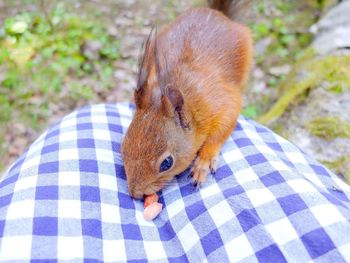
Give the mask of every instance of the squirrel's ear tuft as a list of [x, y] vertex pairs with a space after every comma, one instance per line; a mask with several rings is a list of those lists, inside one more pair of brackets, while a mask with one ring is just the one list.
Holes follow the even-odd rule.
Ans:
[[164, 114], [170, 117], [174, 117], [177, 112], [181, 112], [183, 107], [184, 102], [183, 97], [180, 91], [172, 89], [173, 88], [168, 88], [165, 93], [161, 95], [162, 110]]
[[179, 90], [171, 88], [167, 90], [166, 94], [162, 95], [161, 99], [162, 103], [162, 109], [165, 115], [169, 116], [170, 117], [174, 117], [176, 122], [177, 123], [184, 129], [190, 129], [188, 118], [186, 117], [186, 113], [184, 107], [184, 101], [182, 93]]
[[153, 62], [152, 40], [156, 38], [156, 34], [154, 29], [152, 28], [150, 33], [143, 44], [142, 48], [143, 52], [139, 58], [139, 63], [138, 76], [137, 85], [136, 89], [134, 93], [134, 97], [135, 103], [137, 108], [142, 108], [150, 102], [151, 98], [151, 93], [148, 89], [147, 85], [147, 81], [150, 75], [151, 70]]
[[179, 90], [170, 88], [167, 93], [167, 97], [168, 97], [176, 113], [182, 111], [184, 103], [183, 95], [182, 94]]

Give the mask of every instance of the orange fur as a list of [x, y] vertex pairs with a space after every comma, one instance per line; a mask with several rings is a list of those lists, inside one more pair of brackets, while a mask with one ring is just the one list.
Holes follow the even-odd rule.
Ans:
[[[209, 169], [215, 170], [215, 162], [220, 149], [235, 127], [242, 103], [242, 92], [250, 70], [252, 58], [252, 39], [249, 29], [243, 25], [232, 21], [220, 12], [207, 8], [198, 8], [187, 11], [166, 27], [157, 35], [154, 43], [149, 42], [143, 65], [151, 65], [141, 88], [135, 92], [136, 112], [123, 143], [122, 150], [130, 194], [136, 198], [140, 198], [145, 194], [150, 194], [159, 190], [177, 174], [186, 169], [196, 157], [192, 170], [194, 180], [199, 183], [204, 183]], [[169, 171], [160, 173], [158, 168], [160, 155], [169, 152], [175, 159], [175, 163]], [[157, 49], [160, 54], [157, 58]], [[157, 68], [157, 59], [160, 63]]]

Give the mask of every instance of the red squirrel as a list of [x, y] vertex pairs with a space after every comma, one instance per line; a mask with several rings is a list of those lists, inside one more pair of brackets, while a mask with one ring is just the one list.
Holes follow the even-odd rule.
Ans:
[[247, 27], [230, 19], [225, 14], [236, 13], [240, 10], [227, 10], [232, 6], [237, 6], [237, 0], [229, 0], [217, 1], [209, 1], [210, 8], [197, 8], [186, 11], [173, 22], [164, 27], [159, 33], [152, 30], [144, 45], [144, 52], [140, 62], [137, 86], [134, 95], [136, 110], [123, 142], [122, 151], [129, 193], [136, 199], [142, 199], [144, 195], [150, 195], [160, 190], [178, 174], [182, 172], [193, 163], [191, 170], [194, 183], [199, 186], [204, 183], [209, 172], [215, 173], [217, 159], [222, 146], [236, 126], [242, 103], [242, 92], [248, 77], [252, 61], [252, 39], [250, 31]]

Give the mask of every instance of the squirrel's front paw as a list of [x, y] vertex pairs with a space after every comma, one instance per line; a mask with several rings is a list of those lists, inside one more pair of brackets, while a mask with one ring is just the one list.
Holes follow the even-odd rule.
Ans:
[[204, 160], [202, 159], [198, 156], [195, 161], [191, 169], [192, 179], [193, 177], [193, 185], [196, 187], [200, 187], [205, 181], [210, 170], [211, 174], [215, 174], [216, 169], [216, 165], [218, 156], [214, 156], [211, 160]]

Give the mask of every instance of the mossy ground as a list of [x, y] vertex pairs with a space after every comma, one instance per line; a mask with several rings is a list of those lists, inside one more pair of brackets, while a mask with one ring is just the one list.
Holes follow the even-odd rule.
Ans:
[[338, 93], [349, 89], [350, 85], [350, 78], [348, 77], [350, 74], [350, 56], [335, 56], [331, 55], [324, 57], [317, 57], [317, 55], [312, 55], [313, 51], [310, 49], [296, 64], [290, 74], [289, 74], [281, 85], [280, 90], [280, 97], [270, 110], [258, 118], [258, 121], [264, 124], [268, 124], [280, 118], [290, 105], [294, 104], [303, 97], [304, 94], [310, 89], [319, 87], [321, 83], [325, 83], [329, 91]]
[[311, 121], [307, 128], [310, 132], [310, 133], [314, 135], [322, 138], [328, 141], [331, 141], [337, 138], [350, 138], [350, 123], [347, 122], [336, 116], [337, 117], [323, 117], [317, 118]]

